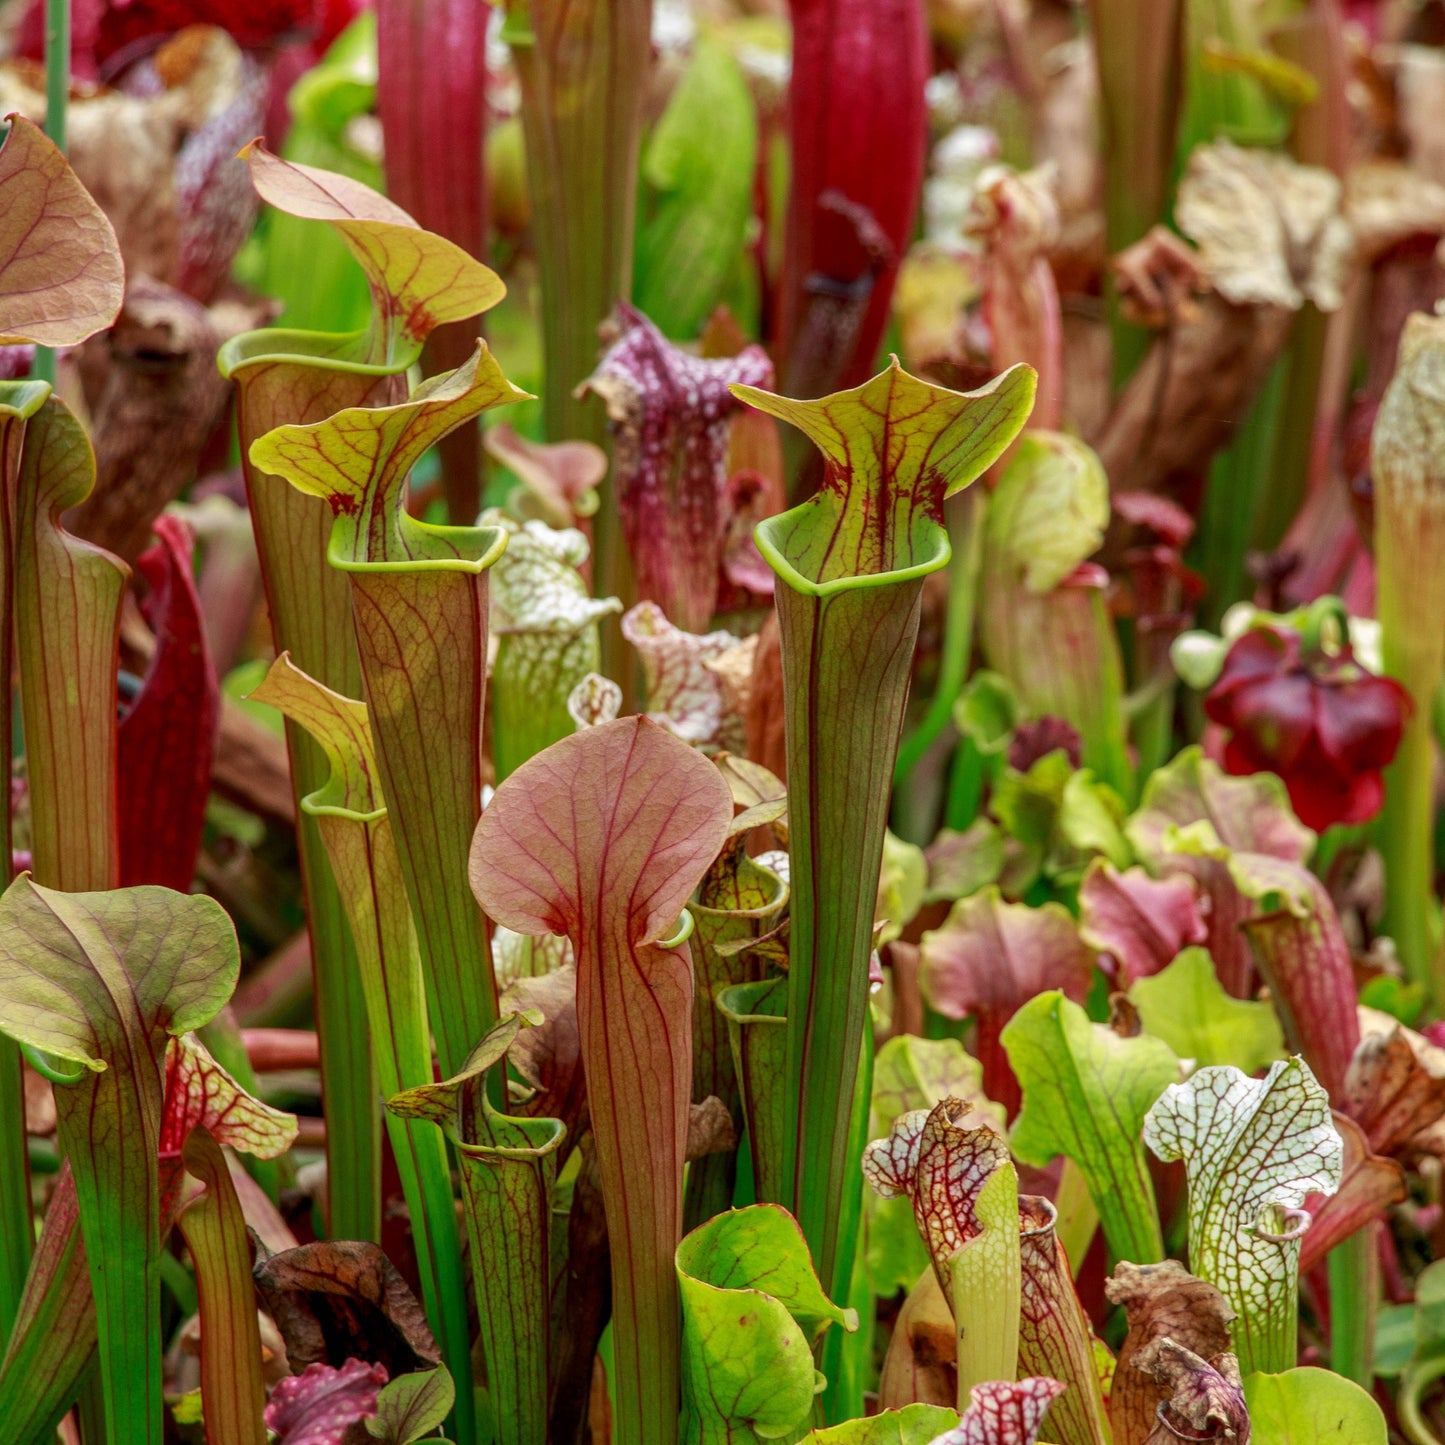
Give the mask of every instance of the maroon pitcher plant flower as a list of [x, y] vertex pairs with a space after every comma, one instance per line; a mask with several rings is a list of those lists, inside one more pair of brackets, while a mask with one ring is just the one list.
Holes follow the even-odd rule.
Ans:
[[1229, 731], [1222, 758], [1226, 771], [1239, 776], [1266, 770], [1281, 776], [1300, 821], [1318, 831], [1336, 823], [1351, 824], [1367, 821], [1380, 810], [1384, 794], [1382, 771], [1394, 757], [1410, 707], [1409, 696], [1396, 681], [1366, 672], [1347, 645], [1332, 653], [1310, 644], [1298, 631], [1269, 625], [1253, 628], [1233, 643], [1205, 703], [1206, 716]]
[[691, 632], [705, 631], [717, 606], [728, 524], [734, 510], [728, 491], [729, 443], [733, 417], [743, 409], [728, 389], [731, 383], [767, 386], [772, 384], [772, 365], [760, 347], [748, 346], [733, 358], [701, 359], [671, 344], [648, 318], [625, 302], [615, 312], [614, 342], [582, 389], [602, 397], [614, 430], [614, 475], [622, 526], [635, 566], [640, 599], [657, 603], [671, 623]]

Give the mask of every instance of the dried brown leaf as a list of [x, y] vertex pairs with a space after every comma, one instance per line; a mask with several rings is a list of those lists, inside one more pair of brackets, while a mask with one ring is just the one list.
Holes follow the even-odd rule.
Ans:
[[353, 1357], [381, 1364], [391, 1377], [439, 1364], [441, 1355], [418, 1300], [378, 1245], [363, 1241], [340, 1240], [311, 1243], [260, 1260], [253, 1275], [267, 1310], [282, 1333], [293, 1372], [319, 1362], [340, 1366]]
[[1215, 1285], [1190, 1275], [1178, 1261], [1166, 1260], [1154, 1266], [1120, 1262], [1105, 1289], [1109, 1301], [1126, 1309], [1129, 1330], [1119, 1354], [1109, 1401], [1109, 1414], [1117, 1445], [1141, 1445], [1155, 1429], [1158, 1406], [1172, 1399], [1181, 1360], [1175, 1354], [1160, 1373], [1160, 1343], [1169, 1342], [1201, 1363], [1218, 1365], [1231, 1348], [1230, 1324], [1235, 1314]]
[[1281, 154], [1257, 148], [1243, 148], [1223, 139], [1194, 148], [1180, 185], [1174, 213], [1180, 229], [1195, 242], [1206, 279], [1219, 296], [1240, 306], [1277, 306], [1296, 311], [1307, 299], [1326, 311], [1339, 307], [1354, 247], [1353, 233], [1341, 210], [1342, 190], [1338, 177], [1324, 168], [1299, 165]]

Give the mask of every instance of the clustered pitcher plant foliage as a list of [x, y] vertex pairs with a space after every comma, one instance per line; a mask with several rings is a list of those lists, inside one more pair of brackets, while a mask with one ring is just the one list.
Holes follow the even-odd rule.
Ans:
[[1445, 978], [1439, 782], [1445, 672], [1445, 9], [1435, 0], [938, 0], [275, 0], [11, 0], [0, 16], [0, 1328], [0, 1445], [1174, 1445], [1445, 1445]]

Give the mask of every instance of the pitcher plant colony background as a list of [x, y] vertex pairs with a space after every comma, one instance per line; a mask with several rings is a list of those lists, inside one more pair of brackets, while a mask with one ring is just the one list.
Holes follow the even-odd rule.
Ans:
[[1440, 1445], [1445, 1439], [1445, 1022], [1440, 745], [1445, 728], [1445, 44], [1442, 0], [0, 0], [0, 801], [0, 1445], [1173, 1445]]

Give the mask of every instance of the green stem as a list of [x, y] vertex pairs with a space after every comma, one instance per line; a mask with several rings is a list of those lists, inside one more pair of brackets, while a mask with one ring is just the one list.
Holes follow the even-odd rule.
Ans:
[[[146, 1061], [134, 1058], [135, 1069], [114, 1066], [57, 1092], [60, 1140], [72, 1164], [97, 1313], [102, 1408], [109, 1440], [127, 1445], [162, 1445], [163, 1432], [158, 1150], [161, 1078], [152, 1058], [150, 1080], [139, 1077]], [[103, 1140], [93, 1139], [90, 1121], [98, 1117], [108, 1121]]]
[[832, 1281], [840, 1246], [855, 1084], [868, 1004], [867, 972], [895, 749], [900, 730], [918, 624], [922, 581], [899, 573], [819, 596], [780, 577], [775, 593], [782, 638], [793, 889], [788, 1008], [788, 1121], [784, 1134], [785, 1199], [809, 1242], [820, 1277]]
[[[314, 818], [300, 814], [297, 823], [298, 848], [311, 944], [315, 1017], [320, 1054], [320, 1084], [327, 1107], [327, 1225], [331, 1238], [379, 1241], [381, 1233], [381, 1124], [377, 1078], [357, 952]], [[319, 784], [307, 759], [292, 750], [293, 793], [300, 797]], [[308, 740], [302, 739], [307, 753], [313, 751]]]
[[[743, 1118], [727, 1017], [718, 1005], [718, 995], [757, 977], [763, 965], [744, 944], [772, 928], [787, 901], [788, 889], [781, 879], [749, 858], [745, 852], [746, 834], [735, 827], [728, 844], [705, 878], [691, 910], [696, 922], [693, 949], [695, 980], [693, 1019], [693, 1102], [700, 1103], [712, 1095], [722, 1100], [739, 1127]], [[737, 1167], [736, 1151], [721, 1151], [690, 1163], [684, 1203], [684, 1233], [733, 1206]]]
[[498, 1114], [483, 1096], [478, 1141], [459, 1143], [462, 1182], [488, 1371], [489, 1393], [498, 1445], [532, 1445], [546, 1436], [548, 1405], [551, 1219], [557, 1155], [565, 1131], [559, 1121], [548, 1118], [522, 1119]]
[[[870, 1318], [871, 1294], [868, 1287], [864, 1239], [864, 1182], [860, 1160], [868, 1141], [874, 1066], [873, 1040], [865, 1034], [854, 1093], [854, 1104], [849, 1137], [849, 1167], [840, 1219], [838, 1252], [831, 1296], [859, 1310], [860, 1318]], [[874, 1346], [871, 1330], [844, 1331], [831, 1329], [824, 1337], [821, 1354], [823, 1372], [828, 1380], [822, 1398], [824, 1420], [836, 1424], [864, 1415], [864, 1394]]]
[[[68, 105], [70, 77], [71, 27], [70, 0], [45, 0], [45, 35], [44, 50], [46, 77], [46, 112], [44, 128], [46, 134], [63, 153], [67, 149]], [[35, 378], [54, 384], [56, 378], [56, 352], [48, 347], [37, 347], [33, 368]]]
[[868, 1013], [868, 976], [876, 896], [895, 764], [919, 624], [924, 578], [946, 567], [952, 555], [942, 505], [994, 462], [1017, 434], [1032, 407], [1035, 375], [1017, 366], [973, 394], [945, 391], [909, 377], [897, 363], [859, 388], [816, 401], [797, 402], [737, 385], [736, 396], [806, 432], [825, 457], [826, 484], [807, 501], [759, 525], [756, 544], [777, 577], [775, 596], [781, 643], [790, 828], [792, 905], [788, 991], [788, 1113], [784, 1136], [784, 1194], [811, 1250], [820, 1279], [834, 1281], [845, 1205], [855, 1084]]
[[1256, 532], [1256, 513], [1273, 486], [1272, 463], [1280, 436], [1280, 421], [1287, 392], [1288, 360], [1286, 356], [1271, 369], [1233, 444], [1217, 456], [1211, 466], [1196, 549], [1199, 569], [1210, 585], [1203, 611], [1203, 625], [1215, 629], [1225, 610], [1253, 590], [1247, 583], [1246, 558]]
[[1384, 857], [1388, 886], [1383, 927], [1393, 939], [1408, 980], [1425, 986], [1438, 1007], [1445, 998], [1445, 981], [1437, 958], [1438, 908], [1434, 890], [1434, 745], [1428, 709], [1417, 705], [1404, 729], [1398, 753], [1387, 775], [1386, 799], [1377, 836]]
[[67, 144], [68, 104], [70, 77], [71, 25], [70, 0], [45, 0], [45, 22], [46, 114], [44, 130], [60, 151], [65, 151]]
[[[1155, 680], [1148, 684], [1148, 692], [1139, 698], [1141, 705], [1131, 717], [1129, 735], [1138, 757], [1137, 775], [1146, 780], [1155, 769], [1163, 765], [1173, 753], [1173, 723], [1177, 688], [1172, 680]], [[1139, 648], [1135, 655], [1147, 658], [1147, 648]], [[1136, 664], [1135, 677], [1144, 675], [1140, 669], [1143, 664]]]
[[[406, 379], [352, 359], [360, 343], [303, 333], [255, 332], [231, 340], [217, 358], [220, 369], [236, 385], [239, 442], [275, 646], [322, 683], [350, 697], [358, 694], [360, 679], [346, 579], [325, 565], [332, 520], [329, 506], [250, 464], [249, 449], [255, 439], [280, 424], [317, 422], [342, 407], [400, 400]], [[368, 1022], [355, 947], [316, 821], [299, 808], [300, 800], [326, 783], [330, 769], [319, 747], [295, 723], [287, 722], [286, 732], [297, 818], [297, 837], [311, 954], [322, 1091], [327, 1104], [328, 1229], [332, 1237], [377, 1241], [381, 1236], [381, 1122]]]
[[970, 737], [962, 736], [955, 750], [950, 768], [948, 791], [945, 803], [944, 825], [948, 828], [960, 832], [966, 830], [978, 816], [985, 790], [998, 761], [997, 757], [986, 757]]
[[[597, 329], [616, 300], [630, 297], [639, 151], [650, 63], [651, 0], [508, 0], [507, 34], [517, 68], [542, 289], [543, 409], [547, 437], [555, 442], [576, 438], [604, 441], [602, 408], [574, 396], [575, 389], [593, 370], [599, 347]], [[621, 536], [614, 490], [610, 480], [598, 488], [599, 509], [593, 521], [595, 594], [630, 601], [630, 569]], [[604, 656], [619, 644], [616, 627], [604, 627]]]
[[24, 1289], [34, 1245], [33, 1211], [31, 1202], [21, 1058], [17, 1044], [7, 1038], [0, 1038], [0, 1351], [8, 1340]]
[[1368, 1390], [1372, 1388], [1374, 1375], [1373, 1365], [1374, 1337], [1379, 1290], [1374, 1226], [1367, 1224], [1330, 1251], [1327, 1259], [1330, 1295], [1331, 1341], [1330, 1368]]
[[1073, 1276], [1077, 1277], [1099, 1227], [1100, 1215], [1083, 1172], [1074, 1159], [1064, 1157], [1055, 1201], [1057, 1210], [1056, 1235], [1069, 1260]]
[[261, 1342], [256, 1326], [252, 1257], [245, 1219], [220, 1146], [205, 1128], [197, 1128], [183, 1146], [186, 1169], [206, 1187], [179, 1213], [177, 1220], [195, 1266], [197, 1304], [202, 1326], [200, 1377], [208, 1445], [265, 1445], [269, 1434], [262, 1421], [266, 1398]]
[[[20, 1048], [10, 1038], [0, 1038], [0, 1348], [9, 1341], [35, 1244], [35, 1222], [30, 1204], [30, 1174], [25, 1125], [25, 1087], [20, 1069]], [[14, 854], [10, 810], [10, 779], [13, 770], [14, 730], [14, 617], [11, 597], [14, 562], [14, 489], [20, 466], [20, 450], [25, 444], [26, 413], [33, 413], [43, 400], [43, 393], [16, 394], [11, 389], [0, 399], [0, 476], [5, 488], [0, 497], [0, 679], [0, 795], [0, 879], [9, 887]]]
[[[432, 1078], [430, 1033], [425, 992], [414, 931], [389, 818], [375, 780], [378, 771], [365, 706], [321, 686], [282, 656], [252, 696], [276, 707], [319, 746], [328, 768], [324, 784], [301, 800], [303, 814], [317, 825], [356, 946], [356, 971], [364, 1002], [379, 1083], [385, 1098], [428, 1084]], [[461, 1440], [472, 1443], [476, 1438], [463, 1262], [445, 1141], [436, 1130], [387, 1113], [386, 1123], [409, 1213], [423, 1297], [457, 1391], [454, 1420]]]
[[754, 1198], [759, 1202], [781, 1203], [783, 1196], [783, 1140], [787, 1106], [785, 1078], [787, 978], [772, 978], [719, 990], [716, 999], [717, 1009], [727, 1022], [749, 1152]]
[[488, 545], [489, 529], [440, 529], [477, 542], [476, 570], [438, 568], [426, 562], [355, 564], [349, 573], [365, 693], [375, 738], [382, 791], [387, 800], [403, 878], [416, 927], [441, 1069], [449, 1076], [461, 1073], [473, 1048], [497, 1019], [497, 995], [487, 921], [473, 898], [468, 881], [469, 846], [481, 809], [482, 749], [487, 643], [487, 589], [485, 571], [499, 547]]
[[[473, 1394], [465, 1279], [446, 1143], [436, 1130], [387, 1116], [387, 1126], [409, 1215], [425, 1305], [429, 1318], [436, 1322], [446, 1361], [457, 1388], [453, 1419], [459, 1441], [479, 1441]], [[399, 1093], [396, 1084], [388, 1083], [383, 1070], [383, 1087]]]
[[1312, 437], [1319, 407], [1330, 318], [1309, 303], [1297, 315], [1280, 365], [1283, 375], [1273, 453], [1269, 461], [1267, 485], [1261, 487], [1256, 495], [1252, 547], [1265, 553], [1278, 549], [1305, 500], [1314, 448], [1301, 444], [1301, 438]]
[[[967, 678], [973, 642], [974, 617], [983, 546], [986, 494], [982, 488], [970, 488], [949, 499], [945, 505], [945, 518], [953, 549], [948, 569], [948, 593], [941, 664], [936, 689], [920, 724], [902, 743], [894, 771], [895, 792], [907, 796], [912, 776], [924, 756], [949, 724], [955, 704]], [[924, 843], [934, 834], [934, 816], [916, 818], [917, 825], [901, 833], [909, 841]]]
[[[74, 1174], [66, 1170], [57, 1178], [14, 1333], [0, 1367], [0, 1439], [19, 1445], [51, 1445], [59, 1421], [75, 1398], [79, 1376], [94, 1360], [97, 1327], [95, 1308], [81, 1239]], [[91, 1393], [95, 1393], [95, 1371], [89, 1370]]]
[[[387, 1113], [385, 1121], [409, 1215], [425, 1307], [436, 1328], [457, 1391], [453, 1417], [458, 1437], [463, 1443], [478, 1440], [473, 1393], [464, 1269], [446, 1143], [436, 1129]], [[378, 860], [377, 840], [367, 837], [361, 874], [375, 879], [379, 873], [388, 881], [381, 892], [374, 885], [369, 899], [353, 899], [352, 924], [359, 929], [369, 921], [372, 930], [358, 956], [381, 1088], [386, 1098], [430, 1082], [432, 1075], [425, 998], [409, 919], [389, 839], [380, 846], [393, 856]], [[388, 901], [400, 905], [400, 930], [383, 920]], [[359, 833], [352, 823], [334, 818], [326, 820], [336, 828]], [[398, 930], [408, 947], [397, 950]], [[495, 1313], [497, 1300], [487, 1302]]]

